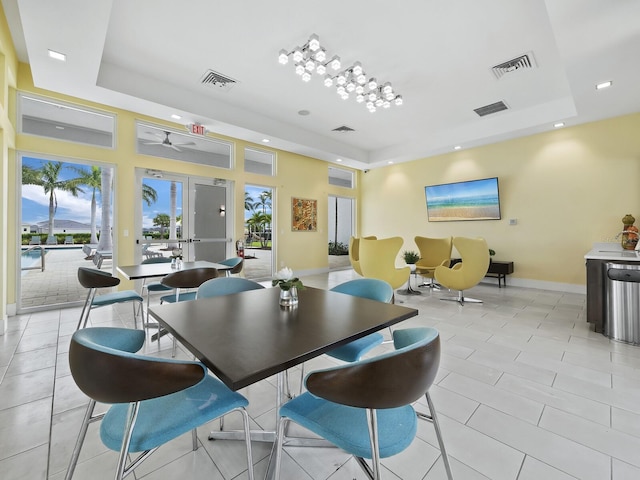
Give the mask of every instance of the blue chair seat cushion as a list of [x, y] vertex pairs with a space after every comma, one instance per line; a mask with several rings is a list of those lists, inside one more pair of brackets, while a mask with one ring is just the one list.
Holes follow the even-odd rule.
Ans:
[[[157, 447], [207, 422], [217, 418], [235, 409], [248, 406], [248, 400], [242, 395], [231, 390], [220, 381], [207, 374], [202, 381], [194, 386], [176, 393], [140, 402], [140, 408], [130, 444], [129, 452], [141, 452]], [[129, 404], [113, 404], [101, 422], [100, 433], [103, 443], [111, 450], [120, 451], [128, 415]]]
[[[359, 457], [371, 459], [371, 449], [367, 418], [365, 409], [347, 406], [328, 401], [306, 392], [290, 401], [280, 408], [280, 415], [288, 418], [317, 434], [346, 451]], [[377, 415], [380, 457], [385, 458], [401, 452], [411, 444], [417, 432], [417, 417], [413, 408], [409, 405], [401, 407], [388, 409], [380, 409], [376, 411]]]
[[145, 287], [148, 291], [152, 292], [165, 291], [169, 291], [174, 289], [165, 285], [158, 281], [156, 282], [151, 282], [145, 285]]
[[[195, 300], [197, 292], [194, 291], [190, 292], [179, 293], [179, 301]], [[175, 293], [170, 295], [166, 295], [161, 297], [161, 303], [176, 303], [176, 297]]]
[[361, 357], [378, 345], [382, 344], [384, 339], [380, 333], [374, 333], [336, 348], [326, 353], [330, 356], [346, 362], [355, 362], [361, 359]]
[[74, 334], [74, 338], [80, 343], [84, 344], [91, 343], [96, 343], [106, 347], [130, 353], [134, 353], [140, 350], [144, 344], [145, 338], [145, 332], [142, 330], [114, 327], [93, 327], [79, 330]]
[[92, 306], [99, 307], [97, 306], [102, 306], [131, 301], [138, 301], [142, 302], [143, 298], [136, 292], [132, 290], [124, 290], [95, 296], [92, 302]]

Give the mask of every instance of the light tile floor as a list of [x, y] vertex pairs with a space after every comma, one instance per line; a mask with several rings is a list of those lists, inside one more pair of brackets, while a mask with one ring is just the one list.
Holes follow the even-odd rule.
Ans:
[[[437, 408], [456, 480], [532, 480], [603, 479], [626, 480], [640, 477], [640, 348], [613, 342], [591, 330], [585, 321], [585, 295], [482, 284], [467, 293], [483, 299], [485, 304], [460, 306], [439, 299], [444, 293], [423, 291], [421, 296], [397, 296], [405, 305], [419, 308], [420, 315], [404, 323], [408, 326], [426, 325], [439, 329], [443, 342], [441, 366], [431, 395]], [[70, 377], [67, 359], [68, 344], [79, 315], [79, 308], [41, 312], [10, 318], [8, 331], [0, 340], [0, 478], [4, 479], [63, 479], [87, 400]], [[189, 434], [166, 445], [137, 470], [137, 479], [247, 479], [242, 442], [207, 441], [207, 431], [219, 425], [214, 422], [200, 429], [199, 436], [203, 448], [191, 452]], [[359, 480], [365, 478], [354, 461], [337, 449], [288, 448], [283, 463], [285, 480]], [[383, 461], [385, 479], [445, 479], [444, 469], [431, 424], [420, 422], [418, 437], [406, 452]], [[95, 424], [90, 427], [74, 479], [112, 479], [117, 455], [101, 446]], [[250, 399], [249, 411], [255, 428], [273, 429], [275, 422], [275, 384], [269, 379], [241, 391]], [[132, 325], [131, 308], [126, 306], [96, 310], [90, 315], [93, 325]], [[328, 288], [355, 277], [351, 269], [303, 279], [307, 285]], [[269, 454], [269, 444], [253, 443], [256, 478], [263, 478]], [[145, 353], [170, 356], [170, 340], [159, 345], [147, 343]], [[333, 364], [332, 359], [323, 356], [307, 364], [306, 371]], [[241, 420], [232, 415], [224, 422], [227, 427], [239, 426]]]

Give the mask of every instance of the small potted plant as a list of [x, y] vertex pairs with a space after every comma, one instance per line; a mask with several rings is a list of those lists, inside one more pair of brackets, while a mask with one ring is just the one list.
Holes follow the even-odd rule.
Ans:
[[413, 251], [404, 251], [402, 255], [405, 262], [407, 264], [411, 267], [411, 271], [415, 271], [415, 264], [420, 258], [420, 256], [417, 252]]

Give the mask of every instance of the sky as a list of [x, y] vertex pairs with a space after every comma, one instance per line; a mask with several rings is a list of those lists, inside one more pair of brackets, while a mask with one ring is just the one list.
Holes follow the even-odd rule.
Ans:
[[[58, 205], [55, 218], [72, 220], [90, 225], [91, 199], [92, 190], [83, 186], [84, 193], [79, 193], [77, 197], [68, 192], [56, 190], [56, 194]], [[41, 186], [29, 185], [22, 185], [22, 223], [31, 225], [43, 221], [48, 221], [49, 197]], [[65, 162], [59, 178], [65, 180], [78, 177], [78, 173], [71, 169], [71, 165], [88, 169], [91, 167]], [[23, 157], [23, 165], [36, 169], [40, 168], [47, 161], [29, 157]], [[98, 204], [97, 218], [99, 219], [101, 214], [99, 197]]]
[[[67, 192], [56, 190], [58, 205], [55, 219], [72, 220], [90, 225], [91, 199], [92, 190], [85, 186], [81, 188], [85, 191], [76, 197]], [[48, 220], [49, 197], [44, 192], [42, 186], [28, 185], [22, 185], [22, 223], [30, 225]], [[153, 228], [153, 218], [160, 213], [170, 214], [170, 181], [159, 179], [145, 178], [144, 183], [155, 189], [158, 195], [157, 201], [150, 206], [143, 202], [143, 228]], [[77, 178], [78, 174], [70, 166], [85, 168], [89, 171], [89, 166], [64, 162], [59, 178], [63, 180]], [[40, 168], [46, 161], [30, 157], [23, 157], [23, 165], [36, 169]], [[260, 194], [269, 187], [253, 186], [246, 185], [246, 189], [254, 200], [258, 200]], [[180, 199], [182, 191], [182, 184], [177, 181], [177, 201], [176, 214], [180, 215], [182, 211], [182, 203]], [[100, 193], [97, 191], [97, 222], [100, 223], [101, 214]], [[251, 212], [245, 211], [245, 219], [251, 217]]]

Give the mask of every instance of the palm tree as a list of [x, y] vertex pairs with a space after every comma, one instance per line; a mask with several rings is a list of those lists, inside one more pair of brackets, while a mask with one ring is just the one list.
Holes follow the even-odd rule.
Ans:
[[169, 227], [171, 220], [169, 215], [164, 213], [161, 213], [156, 215], [153, 220], [153, 225], [156, 226], [160, 226], [161, 230], [160, 235], [162, 239], [164, 236], [164, 232], [165, 228]]
[[254, 211], [257, 205], [253, 198], [251, 196], [249, 192], [245, 191], [245, 198], [244, 203], [245, 207], [244, 207], [246, 211]]
[[158, 197], [157, 191], [152, 187], [144, 183], [143, 182], [142, 189], [142, 200], [149, 206], [156, 202]]
[[113, 168], [102, 168], [101, 171], [101, 229], [97, 251], [111, 251], [113, 247], [111, 231], [111, 204], [112, 182]]
[[54, 219], [58, 204], [56, 191], [66, 191], [77, 197], [79, 193], [83, 193], [83, 190], [78, 186], [82, 184], [81, 178], [62, 180], [59, 177], [64, 165], [63, 162], [44, 162], [41, 168], [36, 170], [23, 166], [22, 172], [23, 176], [22, 183], [42, 186], [45, 193], [49, 195], [49, 208], [48, 231], [47, 244], [58, 243], [54, 234]]
[[[170, 188], [170, 211], [169, 234], [169, 238], [173, 239], [177, 238], [176, 217], [176, 206], [177, 186], [175, 181], [171, 181]], [[175, 242], [167, 245], [170, 248], [177, 248], [178, 244]]]
[[87, 170], [83, 168], [74, 167], [74, 169], [80, 176], [81, 182], [92, 189], [91, 210], [91, 235], [89, 244], [98, 244], [96, 218], [97, 205], [96, 196], [96, 192], [100, 192], [102, 179], [101, 168], [96, 166], [91, 166], [91, 170]]
[[[257, 211], [252, 214], [252, 216], [248, 219], [247, 219], [246, 223], [249, 229], [250, 238], [249, 241], [250, 243], [252, 240], [252, 233], [259, 231], [264, 231], [264, 227], [268, 220], [269, 222], [271, 218], [267, 218], [267, 215], [261, 212]], [[263, 240], [261, 237], [261, 245]]]
[[259, 199], [257, 203], [256, 201], [256, 206], [261, 206], [262, 208], [262, 212], [266, 214], [267, 207], [270, 211], [271, 208], [272, 192], [271, 190], [265, 190], [259, 195]]

